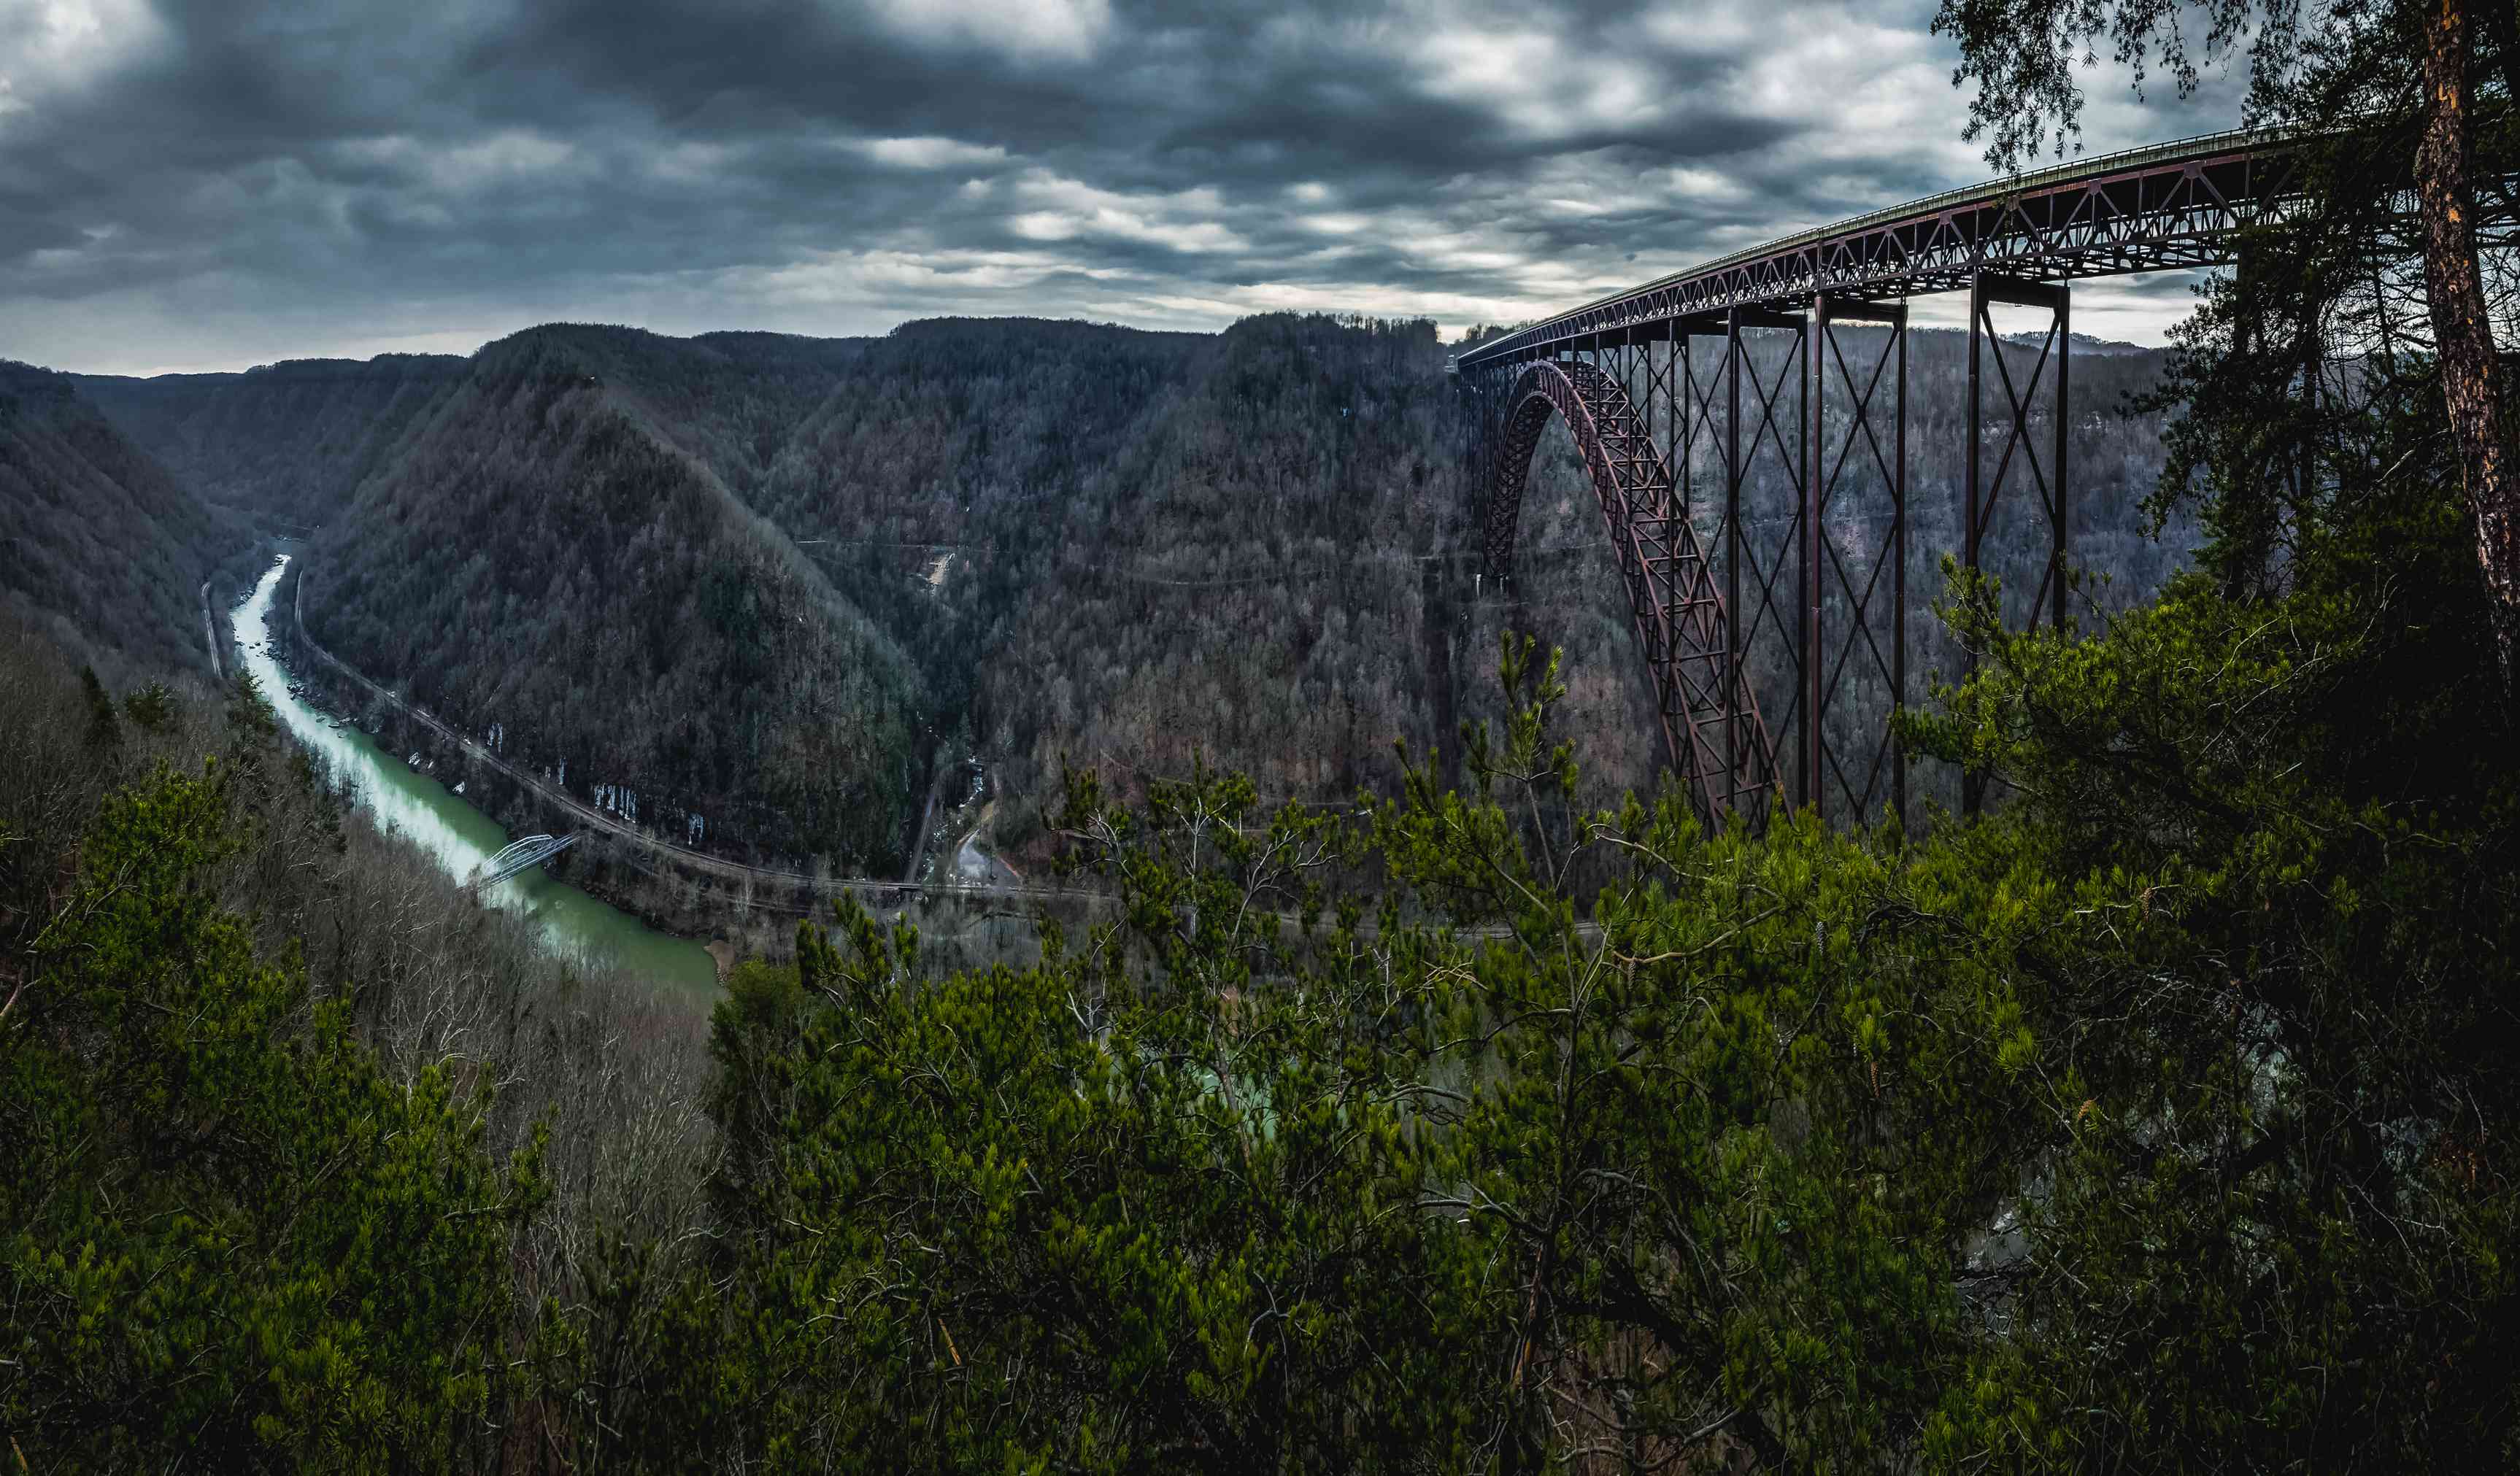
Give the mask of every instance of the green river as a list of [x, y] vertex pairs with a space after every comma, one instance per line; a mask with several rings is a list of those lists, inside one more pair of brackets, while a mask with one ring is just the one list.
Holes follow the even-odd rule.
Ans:
[[[291, 679], [269, 649], [268, 630], [275, 591], [289, 559], [284, 554], [233, 616], [241, 660], [255, 676], [284, 724], [330, 771], [336, 782], [346, 782], [380, 827], [415, 842], [460, 880], [512, 839], [504, 828], [442, 785], [381, 748], [360, 731], [310, 706], [290, 693]], [[654, 931], [632, 917], [533, 869], [484, 890], [484, 903], [524, 913], [540, 923], [552, 948], [597, 965], [615, 964], [634, 975], [703, 996], [717, 987], [716, 963], [699, 944]]]

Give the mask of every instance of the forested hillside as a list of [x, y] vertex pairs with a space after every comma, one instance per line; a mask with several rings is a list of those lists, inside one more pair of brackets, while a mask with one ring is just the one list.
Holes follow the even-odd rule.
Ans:
[[[139, 438], [254, 507], [328, 525], [312, 559], [308, 617], [337, 651], [595, 800], [632, 793], [642, 822], [728, 852], [881, 870], [939, 764], [976, 756], [996, 777], [995, 841], [1037, 856], [1062, 764], [1093, 765], [1132, 788], [1205, 760], [1250, 773], [1265, 794], [1321, 801], [1387, 783], [1388, 744], [1450, 745], [1459, 718], [1497, 715], [1493, 658], [1506, 628], [1529, 629], [1569, 651], [1566, 721], [1592, 736], [1591, 799], [1650, 787], [1665, 759], [1596, 500], [1562, 429], [1552, 428], [1535, 463], [1511, 598], [1484, 573], [1472, 526], [1465, 418], [1431, 325], [1272, 315], [1206, 336], [1026, 320], [923, 321], [872, 340], [723, 333], [683, 340], [628, 330], [556, 325], [492, 345], [472, 359], [284, 365], [244, 376], [111, 382], [107, 401]], [[2072, 432], [2074, 559], [2115, 579], [2105, 602], [2155, 589], [2185, 542], [2138, 537], [2139, 503], [2160, 463], [2158, 419], [2124, 407], [2160, 374], [2160, 354], [2083, 345]], [[1959, 664], [1930, 616], [1941, 554], [1959, 548], [1965, 339], [1919, 331], [1910, 345], [1912, 702]], [[1886, 555], [1887, 492], [1860, 457], [1843, 477], [1826, 529], [1838, 556], [1861, 573]], [[1989, 561], [2018, 585], [2046, 547], [2018, 468], [2012, 513], [1996, 523]], [[1757, 464], [1744, 497], [1753, 535], [1782, 544], [1799, 483], [1774, 457]], [[1751, 647], [1780, 743], [1794, 721], [1773, 622]], [[1878, 733], [1890, 694], [1857, 673], [1834, 723]], [[1692, 514], [1712, 540], [1721, 468], [1700, 445]]]
[[80, 651], [84, 660], [112, 675], [188, 669], [210, 675], [200, 585], [223, 557], [239, 552], [250, 536], [240, 520], [213, 512], [97, 412], [68, 377], [0, 360], [0, 601]]
[[1066, 541], [1069, 509], [1108, 503], [1117, 462], [1213, 356], [1214, 338], [1033, 320], [940, 320], [907, 325], [881, 339], [819, 340], [765, 334], [716, 334], [682, 341], [645, 334], [578, 332], [580, 351], [597, 357], [608, 386], [638, 408], [643, 422], [710, 469], [725, 486], [779, 527], [916, 658], [928, 682], [934, 727], [948, 736], [968, 720], [983, 672], [1003, 647], [994, 627], [1044, 590], [1036, 566], [1044, 552]]
[[814, 858], [847, 873], [895, 866], [920, 789], [920, 679], [912, 663], [779, 533], [737, 501], [709, 469], [661, 434], [641, 392], [653, 390], [604, 350], [632, 335], [541, 330], [493, 344], [312, 543], [302, 607], [312, 635], [352, 665], [402, 683], [421, 703], [497, 740], [500, 750], [629, 818], [741, 857]]
[[291, 524], [321, 522], [387, 454], [400, 435], [465, 377], [469, 361], [455, 356], [387, 354], [369, 361], [303, 360], [259, 367], [242, 374], [170, 375], [149, 379], [78, 375], [81, 389], [197, 495]]
[[1428, 559], [1463, 570], [1463, 440], [1456, 393], [1431, 326], [1272, 316], [1231, 328], [1124, 449], [1071, 497], [1024, 511], [1049, 536], [1015, 525], [993, 551], [1005, 611], [981, 614], [1001, 635], [980, 671], [984, 751], [1004, 763], [1014, 794], [1046, 797], [1055, 792], [1059, 760], [1112, 770], [1112, 781], [1134, 788], [1148, 776], [1187, 776], [1196, 755], [1247, 771], [1265, 793], [1330, 800], [1387, 779], [1387, 749], [1396, 737], [1422, 747], [1443, 733], [1450, 669], [1429, 671], [1422, 572]]

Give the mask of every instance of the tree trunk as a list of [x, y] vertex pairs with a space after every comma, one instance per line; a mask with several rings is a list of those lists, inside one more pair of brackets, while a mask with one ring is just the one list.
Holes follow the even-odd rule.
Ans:
[[2473, 219], [2476, 201], [2469, 167], [2472, 121], [2466, 71], [2471, 50], [2468, 0], [2435, 0], [2426, 26], [2424, 68], [2426, 122], [2415, 161], [2427, 291], [2450, 423], [2459, 453], [2467, 502], [2488, 595], [2506, 705], [2514, 698], [2515, 643], [2520, 643], [2520, 497], [2500, 418], [2499, 365], [2483, 291]]

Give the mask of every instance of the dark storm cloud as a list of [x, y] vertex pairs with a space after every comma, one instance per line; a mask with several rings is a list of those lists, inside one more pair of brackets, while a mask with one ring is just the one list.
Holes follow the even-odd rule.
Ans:
[[[1963, 182], [1980, 173], [1924, 4], [1716, 0], [1665, 7], [1149, 5], [1090, 0], [623, 0], [603, 4], [258, 4], [241, 0], [0, 0], [0, 354], [85, 368], [145, 369], [403, 346], [454, 348], [547, 318], [606, 318], [679, 332], [733, 326], [861, 333], [935, 311], [1076, 314], [1156, 326], [1208, 326], [1278, 306], [1435, 316], [1447, 326], [1522, 317], [1782, 231]], [[2182, 131], [2188, 119], [2128, 108], [2102, 90], [2092, 144]], [[2178, 304], [2131, 291], [2128, 311], [2163, 320]]]

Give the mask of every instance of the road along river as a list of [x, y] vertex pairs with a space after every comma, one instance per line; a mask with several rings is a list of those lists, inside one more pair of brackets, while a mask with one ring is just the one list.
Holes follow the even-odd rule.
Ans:
[[[459, 880], [471, 878], [478, 865], [511, 839], [502, 827], [443, 786], [379, 747], [363, 734], [301, 701], [290, 692], [291, 679], [270, 649], [269, 627], [275, 591], [289, 559], [282, 555], [234, 616], [240, 662], [254, 675], [285, 727], [314, 753], [337, 783], [346, 782], [380, 827], [413, 840]], [[699, 944], [654, 931], [634, 917], [534, 869], [483, 890], [484, 903], [525, 913], [537, 920], [554, 950], [676, 988], [704, 993], [716, 989], [716, 964]]]

